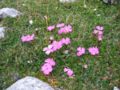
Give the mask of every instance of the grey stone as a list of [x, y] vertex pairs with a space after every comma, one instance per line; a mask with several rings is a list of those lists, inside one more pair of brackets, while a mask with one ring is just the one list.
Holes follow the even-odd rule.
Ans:
[[62, 3], [66, 3], [75, 2], [77, 0], [58, 0]]
[[54, 90], [50, 85], [38, 79], [33, 77], [28, 76], [24, 78], [19, 80], [12, 85], [8, 88], [5, 90]]
[[22, 13], [13, 8], [4, 8], [0, 9], [0, 18], [10, 17], [14, 18], [21, 15]]
[[120, 0], [103, 0], [104, 3], [111, 4], [116, 4], [120, 3]]

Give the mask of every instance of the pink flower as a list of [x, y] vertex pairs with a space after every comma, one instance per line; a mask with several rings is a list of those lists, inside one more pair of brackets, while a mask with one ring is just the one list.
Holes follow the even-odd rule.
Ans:
[[98, 35], [98, 40], [101, 41], [102, 41], [103, 37], [103, 35]]
[[90, 47], [88, 50], [91, 55], [98, 55], [99, 53], [99, 49], [96, 47]]
[[52, 41], [54, 42], [49, 45], [48, 46], [48, 47], [43, 48], [43, 50], [48, 56], [51, 52], [52, 53], [62, 48], [64, 46], [62, 45], [67, 45], [71, 43], [70, 38], [64, 38], [59, 41]]
[[60, 28], [65, 26], [65, 24], [64, 23], [60, 23], [55, 26], [58, 28]]
[[70, 77], [73, 77], [74, 75], [73, 69], [72, 71], [70, 68], [64, 68], [64, 72]]
[[43, 48], [43, 52], [44, 50], [46, 54], [49, 55], [52, 51], [53, 46], [52, 45], [48, 45], [50, 46]]
[[78, 47], [77, 50], [77, 56], [83, 56], [81, 55], [85, 54], [85, 48], [81, 47]]
[[51, 58], [47, 58], [49, 59], [46, 59], [44, 64], [42, 65], [41, 70], [43, 73], [43, 74], [48, 75], [53, 71], [53, 66], [57, 65], [56, 64], [55, 61]]
[[67, 71], [67, 75], [70, 77], [72, 77], [74, 73], [73, 72], [71, 69]]
[[53, 50], [56, 50], [54, 51], [61, 49], [62, 47], [62, 46], [61, 42], [53, 41], [52, 46], [53, 44]]
[[53, 26], [49, 26], [47, 27], [48, 31], [51, 31], [55, 29], [55, 25], [51, 25]]
[[103, 35], [103, 31], [98, 31], [98, 35]]
[[22, 36], [21, 39], [22, 42], [29, 42], [35, 39], [35, 35], [33, 34], [31, 35]]
[[98, 39], [100, 42], [103, 38], [103, 31], [99, 31], [98, 34], [97, 39], [98, 37]]
[[59, 35], [63, 33], [63, 30], [60, 29], [58, 32]]
[[66, 39], [64, 38], [63, 37], [60, 41], [63, 46], [66, 42]]
[[68, 68], [64, 68], [64, 72], [67, 72], [68, 70]]
[[70, 38], [66, 38], [65, 46], [66, 45], [67, 45], [71, 43], [71, 42]]
[[46, 75], [48, 75], [52, 72], [53, 68], [52, 67], [49, 63], [47, 63], [43, 64], [43, 66], [41, 67], [41, 71]]
[[98, 32], [99, 31], [95, 29], [93, 32], [94, 35], [95, 33], [95, 36]]
[[96, 26], [96, 30], [99, 30], [101, 31], [105, 28], [102, 26]]
[[62, 33], [66, 34], [72, 32], [72, 26], [70, 25], [66, 26], [65, 26], [61, 28], [58, 30], [58, 34], [64, 34]]
[[63, 44], [67, 45], [71, 43], [71, 42], [70, 38], [63, 38], [60, 40], [61, 44], [65, 45]]
[[56, 64], [56, 62], [51, 58], [49, 58], [45, 60], [45, 62], [50, 64], [51, 66], [55, 66]]
[[49, 55], [49, 54], [54, 52], [62, 48], [62, 46], [61, 42], [55, 41], [53, 41], [53, 43], [49, 45], [48, 46], [48, 47], [43, 48], [43, 52], [44, 50], [46, 54]]
[[97, 37], [98, 41], [101, 41], [103, 38], [103, 33], [104, 27], [102, 26], [96, 26], [93, 32], [93, 34]]

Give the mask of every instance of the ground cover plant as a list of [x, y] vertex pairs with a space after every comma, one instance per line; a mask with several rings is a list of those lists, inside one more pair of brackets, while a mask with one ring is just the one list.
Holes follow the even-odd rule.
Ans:
[[[66, 4], [61, 3], [57, 0], [15, 0], [17, 1], [9, 0], [0, 0], [0, 8], [6, 7], [10, 7], [15, 8], [23, 13], [22, 16], [15, 18], [6, 18], [0, 21], [0, 26], [5, 26], [7, 29], [5, 33], [5, 38], [0, 39], [0, 89], [3, 90], [16, 81], [21, 78], [25, 76], [33, 76], [47, 82], [55, 87], [65, 88], [62, 90], [111, 90], [115, 86], [120, 87], [120, 5], [108, 5], [99, 0], [81, 0], [78, 2]], [[66, 40], [67, 38], [67, 44], [56, 48], [52, 51], [49, 52], [49, 45], [53, 45], [55, 48], [56, 43]], [[59, 28], [64, 26], [64, 24], [70, 29], [66, 31]], [[50, 68], [46, 70], [46, 66]], [[102, 28], [105, 27], [102, 32]]]

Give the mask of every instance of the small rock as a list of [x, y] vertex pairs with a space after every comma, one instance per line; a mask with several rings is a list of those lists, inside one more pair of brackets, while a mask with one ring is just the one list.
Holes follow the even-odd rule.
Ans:
[[0, 27], [0, 39], [3, 38], [4, 38], [5, 34], [4, 35], [5, 29], [5, 27]]
[[51, 35], [50, 38], [51, 42], [52, 41], [54, 40], [54, 36]]
[[21, 15], [22, 13], [13, 8], [4, 8], [0, 9], [0, 18], [10, 17], [14, 18]]
[[114, 0], [103, 0], [104, 3], [111, 3], [109, 4], [113, 3]]
[[32, 25], [33, 24], [33, 20], [29, 20], [29, 24]]
[[103, 0], [104, 3], [111, 4], [116, 4], [120, 3], [120, 0]]
[[19, 80], [8, 88], [5, 90], [54, 90], [51, 86], [44, 82], [38, 79], [33, 77], [28, 76], [24, 78]]
[[86, 64], [82, 66], [86, 69], [88, 68], [88, 65]]
[[96, 7], [95, 9], [94, 7], [93, 11], [97, 11]]
[[28, 60], [27, 63], [31, 64], [33, 61], [32, 60]]
[[97, 14], [98, 17], [102, 15], [101, 14]]
[[120, 90], [118, 87], [114, 87], [113, 90]]
[[69, 50], [66, 50], [62, 53], [67, 54], [69, 53]]

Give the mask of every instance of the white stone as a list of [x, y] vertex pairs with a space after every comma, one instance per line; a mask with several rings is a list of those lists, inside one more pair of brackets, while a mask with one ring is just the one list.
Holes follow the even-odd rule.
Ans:
[[114, 87], [113, 90], [120, 90], [118, 87]]
[[13, 8], [3, 8], [1, 9], [0, 10], [0, 16], [1, 18], [10, 17], [14, 18], [22, 14], [22, 13]]
[[8, 88], [5, 90], [54, 90], [50, 85], [38, 79], [33, 77], [28, 76], [24, 78], [19, 80]]
[[29, 20], [29, 24], [32, 25], [33, 24], [33, 20]]
[[3, 38], [4, 38], [5, 34], [4, 35], [5, 31], [5, 27], [0, 27], [0, 39]]

